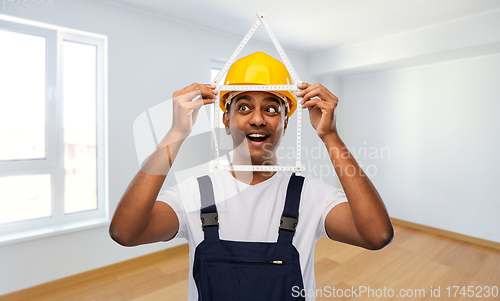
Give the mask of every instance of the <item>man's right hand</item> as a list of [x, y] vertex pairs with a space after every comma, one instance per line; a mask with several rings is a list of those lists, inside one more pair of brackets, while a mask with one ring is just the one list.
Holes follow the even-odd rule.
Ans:
[[194, 83], [178, 91], [174, 92], [173, 97], [173, 118], [171, 131], [173, 131], [179, 134], [181, 138], [187, 138], [191, 132], [193, 126], [196, 121], [199, 110], [203, 105], [214, 103], [216, 95], [218, 92], [215, 85]]
[[132, 246], [142, 244], [173, 239], [179, 229], [179, 221], [173, 209], [164, 202], [156, 201], [159, 192], [184, 139], [188, 137], [196, 120], [200, 108], [204, 105], [214, 103], [217, 92], [215, 85], [201, 84], [195, 83], [174, 93], [173, 102], [173, 121], [172, 128], [162, 140], [157, 148], [143, 165], [123, 195], [114, 214], [109, 230], [112, 238], [119, 243], [125, 246]]

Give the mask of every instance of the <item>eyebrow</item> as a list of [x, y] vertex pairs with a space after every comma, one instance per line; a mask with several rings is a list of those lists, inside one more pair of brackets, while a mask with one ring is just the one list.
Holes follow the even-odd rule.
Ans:
[[[243, 95], [239, 97], [236, 97], [235, 104], [234, 102], [235, 106], [238, 102], [238, 101], [243, 99], [249, 101], [254, 101], [254, 100], [251, 96], [247, 95]], [[269, 101], [277, 103], [280, 107], [281, 105], [281, 103], [277, 97], [269, 96], [268, 96], [262, 101]]]

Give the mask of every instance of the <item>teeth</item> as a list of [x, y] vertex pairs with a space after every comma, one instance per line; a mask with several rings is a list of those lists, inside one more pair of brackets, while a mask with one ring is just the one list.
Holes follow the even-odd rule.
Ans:
[[260, 134], [250, 134], [247, 136], [257, 138], [263, 137], [266, 137], [266, 135]]

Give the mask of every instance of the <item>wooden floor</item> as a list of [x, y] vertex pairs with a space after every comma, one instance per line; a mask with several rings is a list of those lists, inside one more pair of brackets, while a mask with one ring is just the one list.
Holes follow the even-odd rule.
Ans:
[[[316, 244], [315, 259], [316, 289], [317, 300], [466, 300], [500, 300], [500, 296], [485, 298], [486, 287], [500, 287], [500, 251], [492, 248], [484, 247], [405, 227], [395, 225], [395, 240], [384, 249], [377, 251], [370, 251], [336, 242], [323, 238]], [[69, 301], [76, 300], [96, 301], [131, 300], [138, 301], [155, 300], [187, 300], [188, 280], [188, 257], [187, 248], [179, 248], [182, 250], [168, 256], [158, 255], [140, 263], [126, 265], [115, 271], [95, 275], [91, 278], [68, 285], [57, 287], [52, 291], [35, 294], [29, 290], [0, 297], [0, 301], [15, 300], [31, 300]], [[455, 289], [453, 286], [465, 287], [463, 293], [476, 295], [472, 297], [462, 296], [459, 290], [454, 298]], [[338, 297], [339, 292], [350, 294], [353, 287], [359, 297]], [[401, 290], [412, 297], [398, 298]], [[332, 296], [331, 287], [335, 287], [337, 297]], [[437, 298], [437, 287], [441, 293]], [[431, 287], [435, 295], [431, 297]], [[473, 290], [467, 293], [468, 286]], [[362, 293], [363, 287], [367, 290]]]

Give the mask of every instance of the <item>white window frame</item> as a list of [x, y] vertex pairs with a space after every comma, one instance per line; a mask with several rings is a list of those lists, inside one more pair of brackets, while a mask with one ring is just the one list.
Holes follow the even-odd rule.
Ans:
[[[107, 37], [20, 19], [9, 20], [7, 16], [0, 15], [0, 29], [33, 35], [46, 37], [47, 72], [46, 81], [46, 159], [0, 161], [0, 177], [5, 176], [47, 174], [51, 174], [51, 184], [52, 216], [3, 224], [0, 228], [0, 245], [8, 244], [32, 239], [75, 231], [109, 224], [108, 188], [107, 145]], [[97, 209], [65, 214], [64, 209], [64, 156], [63, 107], [62, 74], [63, 70], [62, 59], [64, 41], [68, 41], [96, 46], [96, 57], [97, 61], [96, 72], [96, 117], [97, 123], [96, 132], [96, 166], [97, 180], [96, 185]]]

